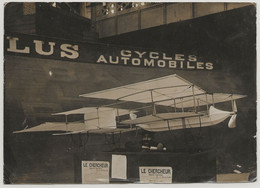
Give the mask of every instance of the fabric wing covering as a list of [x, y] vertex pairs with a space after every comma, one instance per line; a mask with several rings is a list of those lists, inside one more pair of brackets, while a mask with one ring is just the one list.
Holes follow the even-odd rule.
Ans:
[[57, 135], [73, 134], [82, 133], [98, 133], [103, 134], [101, 133], [112, 134], [116, 134], [130, 131], [134, 131], [136, 129], [125, 129], [105, 127], [103, 128], [99, 128], [96, 126], [88, 126], [84, 123], [76, 122], [71, 122], [67, 124], [63, 122], [47, 122], [31, 128], [30, 128], [18, 131], [14, 131], [13, 133], [17, 133], [36, 132], [64, 132], [62, 133], [57, 133], [53, 135]]
[[42, 124], [41, 124], [37, 126], [30, 128], [19, 131], [15, 131], [14, 133], [31, 132], [38, 132], [55, 131], [73, 131], [86, 130], [86, 126], [85, 124], [81, 122], [81, 123], [76, 122], [74, 123], [70, 123], [66, 124], [65, 122], [47, 122]]
[[233, 100], [239, 99], [247, 96], [245, 95], [233, 94], [219, 93], [215, 93], [213, 94], [203, 94], [192, 96], [175, 99], [175, 103], [174, 100], [163, 101], [155, 104], [161, 105], [170, 106], [176, 106], [176, 108], [189, 108], [194, 106], [194, 98], [196, 106], [203, 106], [203, 105], [219, 103], [228, 101]]
[[192, 112], [177, 112], [173, 113], [162, 113], [154, 115], [149, 115], [141, 117], [131, 120], [132, 119], [123, 121], [119, 122], [122, 124], [144, 124], [159, 121], [163, 121], [177, 119], [192, 117], [200, 116], [203, 115], [198, 113]]
[[[130, 101], [144, 103], [148, 103], [152, 102], [156, 102], [164, 100], [174, 99], [175, 98], [189, 96], [193, 95], [192, 86], [193, 84], [176, 75], [169, 75], [171, 76], [162, 77], [155, 79], [150, 80], [114, 88], [100, 91], [92, 93], [80, 95], [84, 97], [99, 98], [117, 100]], [[194, 85], [194, 94], [201, 94], [206, 92], [198, 87]]]
[[[118, 109], [106, 107], [102, 107], [98, 108], [94, 107], [86, 107], [82, 108], [69, 111], [53, 114], [54, 115], [66, 115], [79, 114], [84, 114], [84, 121], [78, 122], [47, 122], [31, 128], [25, 129], [20, 131], [16, 131], [13, 133], [34, 132], [40, 132], [52, 131], [60, 132], [58, 131], [67, 132], [68, 135], [69, 134], [84, 132], [95, 133], [118, 133], [122, 132], [131, 131], [132, 130], [120, 129], [116, 128], [116, 116], [120, 116], [124, 115], [129, 114], [130, 110], [122, 109]], [[137, 112], [135, 111], [131, 111], [132, 112]]]
[[84, 120], [85, 124], [89, 127], [106, 128], [116, 128], [116, 117], [128, 114], [130, 114], [130, 112], [137, 112], [124, 109], [120, 109], [105, 107], [98, 107], [100, 108], [94, 107], [85, 107], [83, 108], [77, 109], [69, 111], [53, 114], [54, 115], [63, 115], [80, 114], [84, 114]]
[[210, 104], [228, 101], [233, 99], [233, 100], [245, 97], [244, 95], [215, 93], [216, 94], [206, 94], [207, 92], [197, 86], [175, 74], [173, 75], [167, 76], [145, 81], [123, 86], [105, 90], [95, 92], [81, 95], [79, 96], [85, 97], [107, 99], [136, 102], [145, 103], [149, 103], [153, 102], [158, 105], [171, 106], [175, 106], [178, 108], [185, 108], [194, 107], [194, 98], [196, 103], [196, 106], [200, 106]]

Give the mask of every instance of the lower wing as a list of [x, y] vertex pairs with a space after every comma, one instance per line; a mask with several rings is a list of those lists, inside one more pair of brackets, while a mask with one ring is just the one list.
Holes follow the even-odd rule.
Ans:
[[58, 132], [60, 133], [55, 133], [52, 135], [64, 135], [73, 134], [86, 133], [113, 134], [117, 134], [136, 130], [136, 128], [117, 128], [113, 126], [109, 127], [109, 126], [104, 127], [100, 127], [91, 125], [91, 126], [84, 124], [86, 123], [78, 122], [65, 123], [63, 122], [47, 122], [31, 128], [30, 128], [18, 131], [14, 131], [13, 133], [17, 133], [36, 132]]

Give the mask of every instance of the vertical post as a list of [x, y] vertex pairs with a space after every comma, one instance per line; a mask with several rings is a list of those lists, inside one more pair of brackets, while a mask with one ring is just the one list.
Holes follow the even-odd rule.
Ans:
[[199, 119], [200, 127], [200, 129], [202, 125], [201, 124], [201, 117], [199, 115]]
[[182, 118], [182, 124], [183, 128], [186, 128], [185, 118]]
[[214, 95], [213, 97], [214, 93], [212, 93], [212, 102], [213, 106], [215, 106], [214, 103]]
[[79, 146], [79, 141], [76, 136], [74, 140], [72, 135], [71, 134], [72, 142], [73, 159], [74, 173], [74, 183], [81, 183], [82, 181], [81, 176], [82, 178], [81, 170], [82, 156], [82, 152]]
[[141, 30], [142, 26], [141, 23], [142, 25], [141, 20], [141, 10], [139, 8], [138, 13], [138, 30]]
[[119, 25], [118, 21], [119, 23], [118, 18], [118, 13], [117, 6], [115, 3], [115, 9], [114, 9], [116, 14], [115, 17], [115, 30], [116, 36], [118, 33], [118, 25]]
[[169, 120], [167, 120], [168, 130], [170, 130]]
[[117, 107], [117, 121], [119, 124], [119, 111]]
[[234, 101], [232, 96], [234, 95], [231, 95], [231, 100], [232, 110], [234, 113]]
[[195, 3], [192, 3], [192, 18], [195, 18]]
[[196, 104], [194, 92], [194, 85], [192, 85], [192, 92], [194, 105], [194, 111], [196, 112], [197, 111], [196, 108]]
[[183, 102], [183, 98], [181, 98], [182, 111], [183, 113], [184, 111]]
[[174, 102], [175, 112], [177, 111], [176, 107], [177, 109], [176, 104], [176, 100], [174, 98]]
[[121, 147], [121, 132], [120, 130], [119, 143], [119, 150]]
[[135, 136], [136, 138], [138, 134], [138, 130], [136, 125], [136, 132]]
[[200, 107], [199, 101], [200, 99], [198, 97], [197, 102], [197, 111], [199, 111], [199, 107]]
[[209, 107], [208, 102], [207, 93], [205, 93], [206, 101], [207, 105], [206, 103], [207, 107], [207, 113], [208, 115]]
[[153, 114], [156, 114], [156, 109], [153, 99], [153, 94], [151, 89], [151, 98], [153, 109]]
[[81, 177], [81, 163], [82, 159], [81, 158], [80, 151], [74, 151], [73, 149], [73, 157], [74, 173], [74, 183], [78, 183], [77, 184], [82, 182]]
[[67, 115], [66, 113], [65, 118], [66, 130], [66, 132], [68, 132], [67, 128], [68, 120]]
[[226, 3], [224, 3], [224, 10], [226, 11], [228, 8], [228, 4]]
[[98, 108], [97, 106], [97, 112], [98, 124], [98, 129], [100, 126], [99, 117], [99, 113]]
[[163, 6], [163, 24], [167, 24], [167, 3], [164, 3]]

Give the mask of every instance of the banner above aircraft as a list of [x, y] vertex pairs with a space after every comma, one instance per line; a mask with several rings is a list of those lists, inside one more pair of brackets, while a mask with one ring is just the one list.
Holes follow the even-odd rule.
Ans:
[[108, 44], [95, 43], [76, 41], [71, 41], [34, 35], [16, 34], [5, 34], [5, 55], [26, 56], [28, 57], [41, 58], [69, 61], [71, 62], [90, 63], [112, 65], [116, 65], [138, 67], [143, 67], [152, 68], [150, 67], [184, 70], [203, 70], [212, 71], [220, 68], [220, 64], [207, 57], [208, 59], [200, 57], [194, 54], [186, 54], [179, 52], [162, 51], [133, 47], [120, 46]]

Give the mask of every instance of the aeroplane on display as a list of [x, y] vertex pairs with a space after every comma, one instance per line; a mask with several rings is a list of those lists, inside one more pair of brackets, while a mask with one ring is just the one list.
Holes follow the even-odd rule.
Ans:
[[[204, 127], [217, 125], [230, 117], [228, 125], [229, 129], [236, 127], [237, 108], [235, 100], [245, 97], [247, 95], [220, 93], [209, 93], [199, 87], [175, 74], [167, 76], [123, 86], [81, 95], [79, 96], [89, 98], [114, 100], [116, 102], [112, 104], [94, 107], [85, 107], [69, 111], [53, 114], [54, 115], [62, 115], [66, 117], [66, 122], [47, 122], [34, 127], [14, 132], [14, 133], [37, 132], [53, 132], [53, 135], [62, 135], [84, 133], [98, 133], [113, 134], [122, 133], [139, 129], [143, 129], [152, 132], [171, 131], [181, 129]], [[121, 104], [130, 102], [141, 103], [144, 105], [150, 105], [141, 108], [131, 109], [125, 109], [114, 107]], [[217, 103], [228, 102], [231, 101], [232, 111], [224, 111], [213, 107]], [[84, 118], [82, 121], [68, 122], [68, 116], [74, 114], [83, 114]], [[150, 108], [151, 114], [140, 115], [140, 111], [146, 108]], [[159, 112], [158, 106], [167, 108], [166, 112]], [[200, 110], [204, 108], [204, 111]]]

